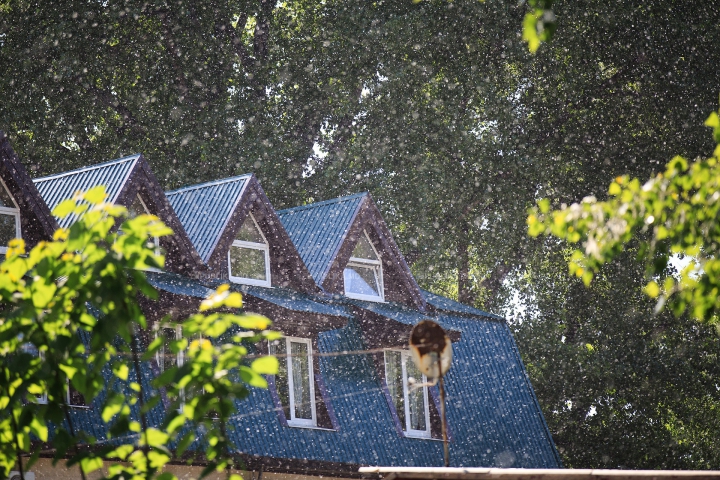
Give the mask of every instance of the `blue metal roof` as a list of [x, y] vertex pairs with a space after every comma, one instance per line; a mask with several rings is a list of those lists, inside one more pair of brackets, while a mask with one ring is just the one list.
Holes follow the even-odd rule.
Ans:
[[[335, 462], [353, 465], [418, 466], [441, 466], [443, 461], [443, 444], [436, 440], [401, 437], [396, 432], [391, 412], [379, 383], [371, 355], [356, 352], [366, 350], [358, 324], [351, 320], [345, 327], [319, 334], [318, 351], [327, 355], [319, 358], [320, 372], [340, 427], [336, 431], [282, 426], [278, 418], [270, 391], [251, 387], [249, 397], [236, 403], [237, 413], [231, 418], [228, 433], [238, 452], [252, 456]], [[452, 439], [449, 448], [452, 467], [471, 467], [561, 468], [561, 462], [523, 366], [510, 329], [505, 323], [447, 314], [433, 317], [445, 328], [460, 331], [463, 337], [453, 345], [453, 364], [446, 377], [448, 423]], [[103, 393], [90, 410], [71, 409], [70, 413], [76, 426], [102, 441], [107, 438], [106, 427], [100, 418], [101, 404], [104, 398]], [[152, 362], [142, 362], [142, 385], [149, 389], [150, 379], [159, 373]], [[154, 426], [162, 424], [162, 402], [148, 416], [149, 425]], [[203, 450], [202, 439], [193, 444], [194, 449]], [[131, 381], [135, 372], [131, 368]]]
[[[127, 180], [140, 155], [136, 154], [107, 162], [33, 180], [43, 199], [51, 211], [62, 201], [72, 197], [77, 191], [86, 191], [98, 185], [105, 185], [109, 203], [114, 203]], [[60, 227], [67, 228], [76, 220], [74, 216], [70, 216], [58, 220]]]
[[401, 304], [392, 302], [375, 302], [352, 299], [344, 297], [340, 297], [342, 302], [357, 306], [407, 325], [414, 325], [423, 320], [432, 318], [416, 310], [407, 307]]
[[[349, 318], [353, 317], [344, 306], [330, 303], [324, 303], [320, 298], [291, 290], [283, 288], [271, 287], [273, 288], [231, 283], [230, 282], [231, 290], [239, 292], [245, 295], [249, 295], [293, 311], [304, 313], [314, 313]], [[210, 283], [214, 286], [218, 286], [227, 281], [215, 280]]]
[[207, 262], [227, 224], [228, 220], [235, 209], [242, 193], [249, 182], [251, 174], [244, 175], [186, 187], [165, 193], [167, 197], [196, 249], [203, 260]]
[[[351, 321], [347, 327], [322, 333], [319, 338], [319, 351], [323, 353], [337, 352], [339, 356], [325, 356], [320, 358], [320, 368], [340, 428], [336, 431], [283, 427], [278, 420], [270, 394], [267, 390], [253, 389], [250, 397], [238, 405], [239, 414], [234, 419], [235, 428], [228, 431], [239, 451], [251, 455], [316, 460], [363, 465], [411, 466], [441, 466], [443, 461], [443, 443], [433, 440], [401, 437], [397, 434], [386, 399], [378, 383], [372, 359], [366, 354], [342, 354], [365, 349], [359, 328]], [[560, 462], [521, 363], [510, 331], [505, 324], [444, 315], [441, 320], [445, 327], [462, 331], [462, 340], [454, 345], [454, 363], [446, 377], [448, 421], [453, 440], [450, 444], [451, 466], [559, 468]]]
[[213, 290], [204, 286], [193, 280], [179, 275], [165, 272], [159, 272], [147, 271], [146, 277], [149, 283], [156, 288], [170, 293], [205, 299], [212, 294]]
[[276, 212], [293, 242], [310, 273], [318, 285], [321, 285], [341, 245], [362, 201], [369, 194], [363, 193], [353, 195], [288, 209]]
[[421, 289], [421, 292], [428, 304], [429, 304], [439, 310], [455, 313], [486, 317], [502, 321], [505, 321], [505, 319], [497, 315], [489, 313], [483, 311], [448, 298]]

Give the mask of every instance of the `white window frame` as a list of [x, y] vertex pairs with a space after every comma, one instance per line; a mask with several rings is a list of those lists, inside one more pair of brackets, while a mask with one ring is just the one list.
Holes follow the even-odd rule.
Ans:
[[[378, 260], [372, 260], [354, 257], [351, 256], [343, 272], [344, 289], [345, 295], [350, 298], [375, 302], [384, 303], [384, 285], [382, 263], [380, 259], [381, 257], [375, 248], [366, 231], [363, 231], [363, 234], [370, 245]], [[349, 292], [346, 286], [345, 277], [345, 269], [354, 266], [364, 268], [370, 268], [374, 270], [378, 280], [379, 294], [378, 296], [372, 295], [367, 295]]]
[[[159, 325], [155, 332], [155, 338], [157, 338], [162, 334], [162, 330], [167, 329], [171, 330], [174, 329], [176, 333], [176, 340], [183, 338], [182, 333], [182, 325], [169, 326], [165, 326]], [[163, 348], [156, 352], [156, 361], [161, 372], [161, 373], [165, 371], [164, 366], [164, 360], [161, 364], [160, 355], [165, 354], [163, 350], [164, 350], [164, 345]], [[180, 367], [184, 364], [184, 350], [180, 350], [176, 355], [177, 361], [177, 366]]]
[[[7, 187], [4, 181], [0, 177], [0, 188], [3, 188], [13, 202], [14, 207], [0, 206], [0, 214], [7, 215], [11, 215], [15, 217], [15, 223], [16, 233], [14, 238], [22, 238], [21, 231], [20, 211], [14, 198]], [[0, 245], [0, 254], [6, 254], [8, 249], [6, 245]]]
[[65, 393], [66, 405], [78, 409], [87, 409], [91, 408], [87, 404], [83, 405], [74, 403], [72, 403], [71, 394], [71, 383], [69, 378], [66, 378], [66, 386]]
[[[269, 245], [262, 231], [251, 213], [247, 214], [260, 234], [264, 242], [263, 244], [239, 240], [235, 239], [229, 249], [227, 257], [228, 267], [228, 276], [230, 281], [243, 284], [260, 286], [271, 287], [270, 261], [269, 250]], [[245, 248], [263, 251], [265, 260], [265, 272], [266, 280], [251, 279], [249, 278], [233, 276], [232, 273], [230, 252], [233, 247]]]
[[[283, 337], [280, 341], [285, 341], [286, 364], [287, 368], [288, 397], [290, 417], [286, 419], [289, 426], [296, 427], [317, 427], [317, 417], [315, 397], [315, 392], [314, 371], [312, 357], [312, 342], [310, 338], [290, 337]], [[290, 342], [303, 343], [307, 345], [308, 353], [307, 358], [308, 364], [311, 410], [311, 419], [300, 419], [295, 417], [295, 407], [292, 362]]]
[[[388, 349], [384, 352], [399, 352], [401, 355], [401, 364], [403, 383], [403, 390], [405, 422], [403, 430], [407, 437], [426, 438], [432, 438], [431, 431], [429, 404], [429, 394], [427, 385], [422, 386], [424, 401], [424, 411], [426, 430], [411, 429], [410, 408], [409, 396], [410, 390], [408, 383], [407, 362], [413, 362], [410, 352], [406, 350], [394, 349]], [[385, 353], [384, 362], [386, 384], [388, 376], [387, 367], [388, 363], [386, 354]], [[416, 379], [418, 383], [427, 384], [427, 378], [423, 373], [421, 379]]]

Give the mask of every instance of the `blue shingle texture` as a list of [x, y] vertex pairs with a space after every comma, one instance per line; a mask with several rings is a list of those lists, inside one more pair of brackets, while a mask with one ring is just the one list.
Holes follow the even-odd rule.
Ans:
[[242, 193], [249, 182], [251, 174], [186, 187], [165, 193], [167, 197], [196, 249], [204, 262], [208, 261], [220, 236], [224, 230], [230, 216], [233, 212]]
[[[43, 199], [51, 211], [62, 201], [72, 197], [77, 191], [86, 191], [98, 185], [105, 185], [109, 203], [114, 203], [127, 180], [140, 155], [133, 155], [96, 165], [45, 177], [38, 178], [33, 180]], [[66, 228], [76, 221], [75, 217], [70, 216], [58, 220], [60, 227]]]
[[[320, 353], [339, 352], [337, 356], [321, 357], [320, 367], [332, 405], [339, 422], [339, 430], [331, 431], [284, 427], [280, 424], [269, 391], [254, 388], [250, 397], [237, 405], [239, 413], [234, 419], [233, 440], [239, 451], [253, 455], [338, 462], [362, 465], [412, 466], [441, 466], [443, 461], [442, 443], [435, 440], [400, 437], [393, 426], [393, 420], [370, 356], [365, 354], [342, 354], [365, 349], [358, 326], [352, 320], [346, 327], [321, 334], [319, 340]], [[453, 440], [450, 445], [451, 466], [550, 468], [560, 468], [559, 459], [518, 356], [510, 330], [503, 323], [445, 315], [438, 319], [445, 328], [461, 331], [463, 340], [454, 345], [454, 360], [450, 371], [446, 377], [448, 421]]]
[[362, 193], [284, 210], [276, 212], [298, 251], [302, 259], [316, 283], [321, 285], [346, 235], [348, 229], [367, 193]]

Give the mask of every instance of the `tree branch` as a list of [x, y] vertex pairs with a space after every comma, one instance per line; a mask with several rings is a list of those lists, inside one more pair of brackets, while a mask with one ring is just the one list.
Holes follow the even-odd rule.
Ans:
[[241, 36], [237, 33], [243, 31], [247, 25], [248, 17], [248, 13], [241, 13], [238, 19], [237, 27], [233, 27], [230, 22], [223, 24], [216, 28], [217, 31], [219, 29], [222, 34], [228, 36], [235, 52], [238, 56], [243, 67], [249, 71], [253, 71], [255, 66], [255, 58], [249, 54], [242, 41]]

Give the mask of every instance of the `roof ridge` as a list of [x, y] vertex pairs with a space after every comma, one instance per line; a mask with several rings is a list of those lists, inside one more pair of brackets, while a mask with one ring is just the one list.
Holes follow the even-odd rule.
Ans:
[[166, 196], [174, 195], [180, 193], [192, 190], [214, 186], [251, 177], [253, 173], [244, 174], [226, 178], [183, 187], [165, 192]]
[[281, 210], [276, 212], [277, 215], [280, 216], [284, 214], [318, 207], [327, 205], [333, 203], [339, 203], [350, 200], [355, 198], [369, 195], [369, 192], [361, 192], [352, 195], [331, 199], [304, 205], [293, 207], [286, 209]]
[[71, 170], [43, 177], [35, 178], [31, 180], [35, 183], [47, 181], [62, 177], [81, 173], [105, 167], [114, 164], [137, 160], [141, 154], [134, 154], [121, 158], [112, 160], [89, 166]]

